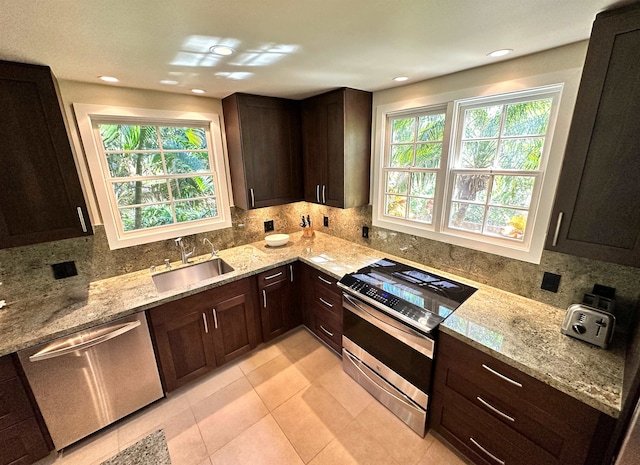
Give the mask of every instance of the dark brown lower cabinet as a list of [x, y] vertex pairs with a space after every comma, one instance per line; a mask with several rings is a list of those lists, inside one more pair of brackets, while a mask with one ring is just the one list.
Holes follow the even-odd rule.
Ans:
[[482, 465], [508, 464], [529, 465], [590, 465], [601, 464], [614, 423], [612, 418], [458, 340], [441, 331], [435, 371], [433, 399], [431, 409], [430, 426], [472, 461]]
[[0, 465], [29, 465], [48, 455], [50, 448], [36, 416], [35, 408], [33, 407], [27, 390], [15, 367], [13, 357], [11, 355], [0, 358]]
[[263, 340], [266, 342], [283, 334], [291, 328], [292, 312], [292, 275], [290, 265], [284, 265], [280, 267], [258, 274], [258, 284], [260, 307]]
[[255, 282], [253, 278], [247, 278], [223, 286], [205, 291], [152, 309], [148, 312], [153, 332], [158, 360], [165, 390], [169, 392], [196, 379], [209, 371], [246, 353], [256, 347], [259, 342], [257, 328], [255, 294]]

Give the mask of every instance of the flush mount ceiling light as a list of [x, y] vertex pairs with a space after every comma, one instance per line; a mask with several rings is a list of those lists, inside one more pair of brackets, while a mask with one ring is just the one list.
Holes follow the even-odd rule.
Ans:
[[234, 49], [228, 46], [224, 45], [216, 45], [209, 48], [209, 51], [214, 54], [222, 56], [228, 56], [232, 55], [235, 51]]
[[164, 79], [159, 82], [164, 85], [177, 85], [179, 82], [175, 80]]
[[491, 52], [487, 54], [487, 56], [495, 58], [504, 56], [513, 52], [513, 49], [500, 49]]
[[205, 93], [205, 90], [201, 89], [194, 88], [196, 89], [191, 89], [191, 91], [192, 93], [201, 94]]
[[114, 82], [119, 82], [119, 79], [115, 77], [109, 76], [98, 76], [99, 79], [105, 82], [116, 83]]
[[408, 80], [410, 78], [406, 76], [398, 76], [393, 78], [393, 81], [399, 82], [403, 82]]

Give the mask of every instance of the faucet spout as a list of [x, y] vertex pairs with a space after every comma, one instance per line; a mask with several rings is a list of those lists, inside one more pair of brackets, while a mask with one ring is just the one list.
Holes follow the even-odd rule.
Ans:
[[191, 252], [187, 252], [187, 251], [186, 247], [182, 241], [182, 237], [179, 237], [174, 240], [177, 246], [179, 246], [181, 251], [181, 259], [183, 264], [188, 264], [189, 262], [188, 258], [189, 259], [195, 252], [195, 245]]

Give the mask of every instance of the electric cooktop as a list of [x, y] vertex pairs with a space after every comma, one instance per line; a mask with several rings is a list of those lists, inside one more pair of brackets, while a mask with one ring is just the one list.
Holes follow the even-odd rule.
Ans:
[[385, 258], [344, 276], [338, 284], [341, 288], [390, 315], [424, 332], [431, 332], [478, 289], [442, 276]]

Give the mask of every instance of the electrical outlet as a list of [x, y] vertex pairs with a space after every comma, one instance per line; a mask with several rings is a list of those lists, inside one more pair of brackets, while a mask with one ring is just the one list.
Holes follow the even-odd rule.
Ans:
[[558, 292], [561, 275], [551, 273], [547, 272], [544, 272], [543, 278], [541, 286], [541, 289], [556, 293]]
[[274, 222], [273, 220], [269, 220], [264, 222], [264, 229], [265, 233], [269, 232], [274, 231]]
[[326, 216], [324, 216], [323, 219], [323, 223], [324, 227], [328, 227], [329, 225], [329, 218]]
[[362, 237], [365, 238], [369, 238], [369, 228], [367, 226], [363, 226], [362, 229]]
[[59, 263], [51, 265], [54, 275], [54, 279], [59, 280], [57, 279], [62, 279], [78, 275], [74, 260], [67, 262]]

